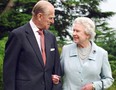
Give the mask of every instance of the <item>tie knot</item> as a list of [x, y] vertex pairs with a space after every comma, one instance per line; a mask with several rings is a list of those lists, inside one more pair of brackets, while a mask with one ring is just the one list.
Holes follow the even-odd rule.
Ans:
[[38, 30], [38, 33], [41, 35], [43, 35], [43, 30]]

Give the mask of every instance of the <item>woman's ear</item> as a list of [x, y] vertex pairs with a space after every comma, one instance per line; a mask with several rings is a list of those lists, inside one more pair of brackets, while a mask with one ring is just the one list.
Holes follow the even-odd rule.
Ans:
[[92, 37], [91, 36], [90, 34], [87, 34], [87, 38], [88, 40]]

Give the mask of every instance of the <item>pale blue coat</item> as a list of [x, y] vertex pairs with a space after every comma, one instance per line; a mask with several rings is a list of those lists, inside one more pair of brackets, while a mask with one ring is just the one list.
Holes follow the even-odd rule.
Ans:
[[103, 49], [99, 47], [93, 42], [91, 42], [92, 44], [92, 49], [88, 59], [87, 60], [84, 64], [81, 64], [79, 58], [78, 59], [77, 45], [74, 43], [69, 45], [65, 45], [63, 48], [61, 56], [61, 63], [62, 69], [64, 73], [63, 82], [63, 90], [81, 90], [82, 86], [88, 83], [89, 83], [93, 82], [95, 86], [95, 90], [101, 90], [102, 86], [101, 80], [103, 80], [104, 84], [104, 88], [106, 89], [110, 87], [112, 84], [114, 80], [112, 77], [112, 74], [110, 65], [108, 59], [108, 55], [107, 51], [106, 51]]

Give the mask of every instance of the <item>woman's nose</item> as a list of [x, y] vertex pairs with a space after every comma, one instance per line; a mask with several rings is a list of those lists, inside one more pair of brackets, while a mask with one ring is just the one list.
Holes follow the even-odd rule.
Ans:
[[73, 35], [76, 35], [76, 33], [77, 32], [73, 31]]

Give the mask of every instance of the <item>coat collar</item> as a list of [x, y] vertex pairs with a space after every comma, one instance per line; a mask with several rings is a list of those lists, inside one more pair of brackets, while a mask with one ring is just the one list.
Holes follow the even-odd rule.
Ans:
[[91, 40], [92, 48], [92, 49], [89, 56], [89, 60], [95, 60], [96, 59], [97, 51], [97, 45], [92, 41]]
[[[90, 41], [92, 45], [92, 49], [89, 55], [89, 60], [95, 60], [97, 53], [97, 45], [92, 41]], [[74, 57], [78, 56], [77, 45], [78, 44], [74, 43], [71, 45], [70, 52], [70, 57]]]
[[73, 57], [78, 55], [77, 49], [77, 45], [78, 44], [74, 43], [72, 45], [71, 43], [70, 53], [70, 57]]

